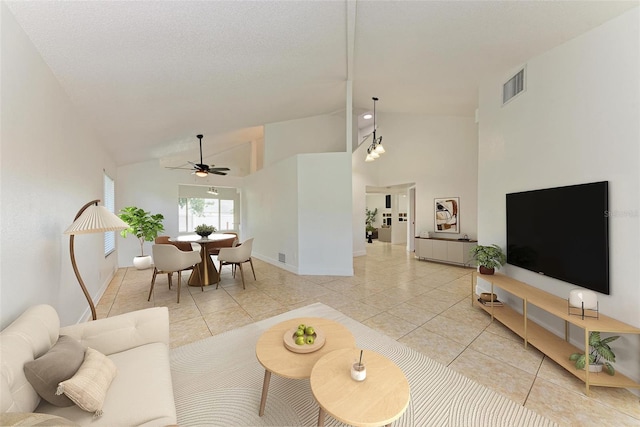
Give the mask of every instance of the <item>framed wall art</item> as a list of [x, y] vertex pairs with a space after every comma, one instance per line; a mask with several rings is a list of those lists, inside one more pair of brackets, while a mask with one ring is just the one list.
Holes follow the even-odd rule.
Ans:
[[434, 226], [435, 232], [444, 233], [459, 233], [459, 224], [460, 212], [459, 197], [449, 197], [445, 198], [438, 198], [434, 199], [435, 203], [434, 204]]

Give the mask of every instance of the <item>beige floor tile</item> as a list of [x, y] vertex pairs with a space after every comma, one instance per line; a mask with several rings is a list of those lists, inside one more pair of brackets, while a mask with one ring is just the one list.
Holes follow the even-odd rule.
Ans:
[[567, 425], [585, 427], [616, 426], [616, 427], [640, 425], [640, 419], [624, 414], [618, 410], [614, 410], [595, 399], [580, 393], [575, 393], [541, 378], [537, 378], [528, 397], [525, 407], [543, 415], [561, 425]]
[[485, 331], [482, 333], [468, 347], [485, 355], [513, 366], [533, 375], [536, 375], [541, 365], [544, 355], [530, 345], [525, 348], [523, 344], [499, 336]]
[[496, 391], [520, 404], [524, 404], [535, 378], [535, 374], [530, 374], [494, 358], [490, 357], [471, 349], [467, 348], [448, 366], [460, 373]]
[[428, 308], [417, 307], [406, 303], [401, 303], [387, 310], [387, 312], [395, 316], [405, 320], [417, 326], [421, 326], [429, 320], [436, 316], [438, 314], [428, 310]]
[[407, 345], [412, 348], [445, 365], [448, 365], [459, 356], [461, 352], [465, 350], [466, 346], [437, 334], [435, 334], [424, 328], [420, 327], [399, 339], [398, 341]]
[[171, 348], [177, 347], [183, 345], [203, 339], [212, 336], [205, 320], [201, 317], [184, 320], [170, 323], [170, 334]]
[[470, 344], [485, 329], [483, 324], [478, 325], [470, 323], [462, 323], [458, 321], [450, 319], [441, 315], [438, 315], [425, 323], [422, 327], [432, 332], [440, 335], [466, 346]]
[[204, 319], [212, 335], [214, 335], [240, 327], [253, 322], [251, 316], [246, 311], [239, 307], [235, 307], [218, 311], [213, 313], [205, 314]]
[[380, 332], [397, 340], [407, 334], [416, 329], [418, 325], [415, 325], [391, 314], [387, 312], [384, 312], [363, 321], [362, 323]]
[[358, 301], [352, 301], [347, 303], [336, 309], [341, 312], [352, 318], [361, 322], [382, 312], [382, 310], [372, 306], [363, 303]]

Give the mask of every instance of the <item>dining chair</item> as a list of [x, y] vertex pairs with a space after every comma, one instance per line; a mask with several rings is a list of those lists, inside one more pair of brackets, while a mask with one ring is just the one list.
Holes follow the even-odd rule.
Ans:
[[[165, 274], [163, 273], [172, 274], [174, 271], [178, 273], [177, 303], [180, 303], [181, 281], [181, 272], [193, 268], [193, 266], [201, 262], [201, 257], [199, 252], [193, 251], [182, 251], [172, 244], [153, 244], [152, 251], [155, 267], [150, 289], [148, 300], [149, 302], [153, 291], [156, 277], [158, 273]], [[201, 290], [204, 290], [201, 283]]]
[[[242, 279], [243, 289], [246, 289], [242, 264], [248, 262], [250, 263], [254, 278], [257, 281], [251, 257], [253, 238], [250, 238], [237, 246], [229, 248], [220, 248], [218, 259], [220, 263], [220, 274], [224, 265], [231, 265], [233, 277], [235, 277], [235, 266], [239, 267]], [[220, 281], [220, 275], [219, 273], [216, 288], [218, 288]]]
[[[170, 244], [175, 246], [182, 251], [193, 251], [192, 243], [188, 242], [175, 242], [170, 240], [170, 236], [163, 235], [161, 236], [157, 236], [154, 241], [155, 244]], [[168, 286], [170, 290], [172, 286], [172, 278], [173, 272], [167, 272], [168, 282]], [[154, 265], [154, 270], [153, 274], [152, 281], [154, 281], [159, 271]], [[194, 269], [190, 267], [184, 270]]]
[[226, 247], [232, 247], [236, 246], [237, 242], [237, 236], [226, 239], [216, 240], [213, 244], [209, 244], [208, 249], [209, 255], [218, 255], [221, 248]]

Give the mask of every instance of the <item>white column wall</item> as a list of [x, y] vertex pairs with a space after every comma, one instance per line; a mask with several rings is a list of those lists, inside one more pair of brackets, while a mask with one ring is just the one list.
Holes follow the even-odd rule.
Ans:
[[[610, 277], [611, 295], [598, 295], [601, 312], [640, 328], [640, 272], [637, 266], [640, 255], [640, 128], [638, 124], [640, 97], [640, 11], [636, 8], [591, 31], [528, 61], [526, 65], [526, 91], [501, 107], [501, 87], [519, 68], [508, 70], [485, 81], [480, 88], [479, 129], [479, 239], [481, 244], [506, 245], [505, 193], [606, 180], [609, 184]], [[624, 336], [612, 345], [616, 353], [618, 370], [640, 382], [640, 336]], [[505, 270], [508, 275], [563, 298], [576, 286], [508, 265]], [[564, 332], [563, 323], [541, 313], [534, 313], [534, 318], [560, 335]], [[572, 337], [580, 347], [581, 332], [572, 330]]]
[[351, 214], [352, 209], [351, 186], [351, 153], [325, 153], [323, 154], [307, 154], [297, 156], [298, 164], [298, 200], [299, 274], [318, 275], [353, 276]]
[[[51, 304], [57, 311], [64, 326], [90, 317], [88, 304], [72, 270], [69, 251], [69, 237], [62, 232], [72, 223], [78, 210], [89, 201], [103, 198], [103, 169], [117, 182], [115, 164], [81, 114], [75, 110], [66, 93], [5, 5], [0, 3], [2, 55], [0, 83], [2, 90], [0, 191], [2, 195], [0, 248], [0, 305], [1, 327], [5, 327], [29, 306], [40, 303]], [[116, 255], [104, 256], [104, 235], [100, 233], [75, 236], [75, 252], [78, 268], [89, 292], [95, 302], [101, 296], [117, 268]]]
[[[298, 165], [296, 157], [290, 157], [245, 178], [243, 186], [242, 199], [242, 219], [244, 235], [255, 238], [253, 246], [253, 256], [293, 272], [297, 272], [299, 264], [298, 253], [298, 227]], [[284, 254], [286, 259], [284, 263], [278, 261], [278, 253]]]

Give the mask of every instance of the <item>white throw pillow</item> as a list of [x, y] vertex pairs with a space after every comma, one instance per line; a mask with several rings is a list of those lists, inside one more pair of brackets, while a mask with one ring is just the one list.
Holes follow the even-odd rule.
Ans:
[[74, 376], [68, 380], [60, 382], [56, 394], [64, 394], [79, 407], [84, 410], [90, 412], [95, 412], [95, 416], [102, 416], [102, 407], [108, 390], [114, 377], [116, 376], [117, 369], [114, 363], [107, 357], [98, 351], [91, 348], [86, 348], [84, 361]]

